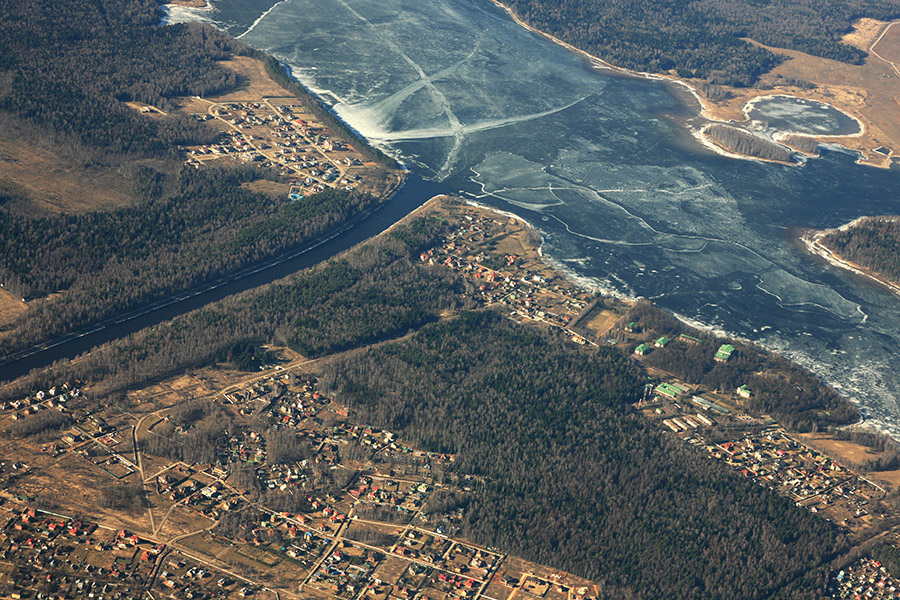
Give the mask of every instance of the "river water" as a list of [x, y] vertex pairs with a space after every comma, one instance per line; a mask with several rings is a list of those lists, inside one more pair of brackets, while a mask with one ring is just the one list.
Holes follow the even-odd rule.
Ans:
[[546, 255], [572, 273], [616, 294], [646, 297], [690, 322], [755, 340], [804, 364], [861, 404], [874, 424], [900, 437], [900, 384], [895, 367], [900, 356], [900, 297], [809, 256], [797, 241], [798, 228], [828, 228], [864, 215], [900, 213], [900, 173], [855, 165], [856, 156], [831, 146], [821, 157], [793, 167], [722, 157], [697, 144], [691, 130], [700, 125], [683, 94], [670, 84], [600, 71], [583, 58], [524, 29], [487, 0], [281, 0], [216, 0], [212, 11], [171, 10], [170, 20], [203, 19], [286, 62], [306, 85], [320, 94], [349, 124], [425, 178], [442, 182], [448, 189], [522, 216], [543, 232]]

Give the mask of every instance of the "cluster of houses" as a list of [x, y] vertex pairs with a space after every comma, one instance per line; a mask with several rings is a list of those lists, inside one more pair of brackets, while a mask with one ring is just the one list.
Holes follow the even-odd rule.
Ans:
[[477, 286], [476, 299], [485, 305], [500, 304], [508, 306], [519, 317], [541, 322], [565, 331], [578, 343], [586, 343], [586, 338], [570, 329], [590, 303], [591, 295], [563, 278], [549, 278], [541, 264], [530, 264], [515, 254], [507, 254], [500, 259], [488, 256], [485, 247], [508, 234], [508, 221], [481, 215], [473, 211], [456, 230], [446, 235], [436, 247], [421, 253], [420, 260], [430, 265], [440, 264], [473, 280]]
[[900, 582], [888, 572], [887, 568], [878, 561], [871, 558], [863, 558], [852, 565], [831, 574], [828, 581], [826, 592], [828, 596], [834, 598], [860, 600], [897, 600], [900, 596]]
[[239, 596], [234, 581], [192, 562], [158, 542], [146, 539], [126, 529], [110, 530], [92, 522], [8, 503], [0, 507], [0, 561], [15, 566], [0, 570], [0, 596], [13, 599], [32, 598], [39, 600], [119, 600], [141, 597], [152, 583], [155, 594], [176, 599], [207, 600]]
[[9, 411], [9, 418], [14, 421], [19, 421], [46, 409], [54, 409], [64, 412], [68, 411], [67, 404], [71, 399], [80, 397], [82, 393], [80, 388], [81, 382], [66, 382], [60, 385], [55, 385], [45, 390], [40, 390], [33, 394], [19, 399], [0, 401], [0, 411]]
[[291, 192], [292, 199], [300, 199], [307, 194], [321, 191], [328, 187], [340, 187], [352, 191], [359, 183], [361, 176], [347, 172], [349, 168], [363, 165], [362, 157], [343, 141], [333, 138], [330, 131], [304, 114], [302, 107], [290, 105], [272, 106], [266, 102], [233, 102], [213, 106], [208, 114], [194, 115], [200, 120], [219, 119], [228, 125], [229, 129], [223, 132], [218, 143], [189, 148], [186, 164], [199, 168], [203, 163], [226, 156], [277, 170], [294, 181], [296, 185]]
[[376, 550], [365, 548], [348, 541], [340, 541], [332, 553], [322, 561], [319, 567], [312, 575], [309, 582], [311, 587], [325, 591], [332, 597], [353, 599], [368, 586], [377, 586], [380, 582], [374, 581], [373, 572], [384, 558], [384, 554]]
[[883, 515], [870, 511], [869, 507], [885, 496], [884, 490], [834, 461], [829, 457], [793, 440], [781, 429], [773, 428], [733, 441], [707, 445], [707, 450], [712, 457], [723, 460], [746, 476], [809, 509], [843, 526], [852, 527], [871, 524], [875, 520], [883, 519]]
[[496, 575], [499, 581], [498, 569], [503, 562], [503, 556], [490, 551], [416, 530], [410, 530], [395, 548], [393, 553], [414, 560], [394, 585], [392, 596], [402, 598], [431, 598], [435, 596], [453, 598], [476, 598]]

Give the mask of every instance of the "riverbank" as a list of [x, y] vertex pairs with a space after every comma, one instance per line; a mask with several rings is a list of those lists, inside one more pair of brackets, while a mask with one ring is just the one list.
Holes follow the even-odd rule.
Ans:
[[56, 361], [69, 360], [102, 344], [125, 337], [141, 330], [161, 323], [232, 295], [258, 287], [321, 263], [375, 236], [421, 205], [423, 200], [445, 192], [444, 187], [409, 174], [401, 188], [374, 211], [359, 216], [322, 239], [290, 253], [251, 267], [203, 286], [137, 309], [40, 345], [18, 355], [16, 359], [0, 365], [0, 381], [9, 381], [22, 376], [33, 370], [47, 367]]
[[835, 267], [850, 271], [882, 286], [887, 288], [896, 295], [900, 296], [900, 283], [891, 280], [872, 270], [844, 258], [827, 246], [822, 241], [826, 236], [834, 231], [844, 231], [851, 228], [868, 217], [861, 217], [835, 229], [825, 230], [810, 230], [801, 234], [800, 239], [809, 253], [819, 257]]
[[[686, 332], [660, 345], [653, 342], [666, 332], [653, 328], [652, 323], [673, 317], [645, 302], [611, 298], [541, 255], [541, 235], [533, 226], [519, 216], [471, 201], [443, 196], [431, 199], [416, 212], [415, 216], [435, 216], [451, 224], [451, 243], [423, 252], [422, 260], [449, 268], [481, 285], [474, 297], [487, 306], [502, 305], [510, 318], [540, 328], [555, 328], [576, 344], [615, 347], [643, 365], [655, 380], [672, 383], [725, 410], [708, 408], [700, 413], [724, 426], [753, 428], [766, 421], [767, 415], [738, 394], [733, 386], [714, 391], [704, 389], [696, 381], [686, 383], [675, 370], [660, 368], [659, 354], [691, 355], [701, 362], [698, 347], [711, 352], [725, 342], [737, 347], [736, 354], [758, 352], [773, 362], [760, 373], [747, 373], [744, 382], [761, 375], [763, 380], [770, 380], [773, 373], [804, 386], [819, 380], [797, 364], [751, 342], [708, 332], [694, 332], [688, 323]], [[886, 464], [891, 455], [891, 443], [863, 421], [846, 425], [833, 425], [837, 430], [832, 432], [792, 433], [793, 438], [825, 454], [845, 467], [849, 467], [882, 486], [896, 488], [900, 483], [900, 471], [893, 469], [874, 471], [871, 466], [879, 462]], [[697, 411], [686, 393], [684, 398], [675, 401], [661, 396], [655, 401], [643, 401], [638, 406], [650, 420], [663, 427], [665, 419], [696, 418]], [[648, 356], [637, 356], [632, 349], [641, 342], [650, 347]], [[513, 290], [508, 286], [525, 284], [534, 291]], [[696, 431], [689, 427], [677, 435], [691, 437]], [[568, 304], [579, 300], [590, 303], [584, 307]], [[411, 214], [402, 221], [410, 224], [416, 218]], [[571, 301], [553, 301], [560, 294]], [[826, 515], [831, 507], [823, 506], [818, 509]], [[854, 521], [849, 528], [859, 529]], [[741, 368], [732, 360], [733, 369]], [[636, 326], [625, 324], [637, 320]]]
[[[771, 96], [789, 96], [828, 104], [847, 114], [860, 124], [861, 132], [848, 135], [809, 135], [817, 141], [835, 143], [860, 154], [858, 164], [887, 168], [892, 164], [892, 158], [900, 153], [900, 108], [893, 100], [894, 91], [885, 85], [885, 77], [893, 82], [894, 66], [886, 61], [869, 60], [863, 65], [850, 65], [808, 55], [800, 52], [765, 46], [751, 40], [747, 41], [776, 53], [786, 55], [790, 58], [761, 79], [762, 86], [750, 88], [721, 87], [727, 98], [713, 100], [700, 89], [698, 80], [681, 78], [673, 73], [650, 73], [619, 67], [527, 24], [514, 11], [499, 0], [490, 0], [522, 27], [589, 60], [596, 67], [635, 77], [665, 81], [684, 87], [700, 105], [700, 117], [713, 122], [744, 124], [750, 121], [747, 113], [755, 102]], [[871, 33], [855, 37], [847, 36], [851, 41], [865, 46], [867, 52], [893, 23], [878, 22], [878, 27]], [[760, 160], [755, 157], [731, 153], [714, 144], [703, 144], [708, 148], [726, 156]], [[815, 87], [784, 85], [784, 81], [806, 82], [808, 79]]]

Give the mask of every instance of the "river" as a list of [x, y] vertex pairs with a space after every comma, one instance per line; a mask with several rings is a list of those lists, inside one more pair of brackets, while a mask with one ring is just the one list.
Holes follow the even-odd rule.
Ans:
[[424, 203], [430, 197], [447, 192], [440, 184], [422, 179], [415, 175], [410, 175], [404, 184], [387, 202], [374, 212], [358, 217], [327, 237], [283, 256], [174, 297], [116, 317], [33, 348], [18, 353], [0, 365], [0, 380], [10, 380], [28, 373], [31, 369], [45, 367], [57, 360], [70, 359], [99, 345], [128, 335], [226, 297], [276, 280], [324, 261], [349, 248], [382, 232]]
[[861, 404], [872, 423], [900, 437], [900, 383], [894, 367], [900, 358], [900, 300], [890, 292], [808, 255], [797, 241], [800, 228], [829, 228], [865, 215], [900, 213], [900, 173], [856, 165], [856, 156], [834, 146], [799, 167], [720, 157], [697, 142], [694, 133], [702, 124], [685, 93], [657, 80], [619, 76], [517, 25], [503, 10], [486, 0], [315, 0], [216, 0], [212, 10], [172, 9], [169, 20], [205, 20], [290, 64], [296, 77], [334, 106], [336, 112], [371, 141], [405, 163], [415, 173], [470, 198], [519, 214], [543, 232], [546, 256], [575, 276], [616, 294], [645, 297], [696, 325], [757, 341], [805, 365]]

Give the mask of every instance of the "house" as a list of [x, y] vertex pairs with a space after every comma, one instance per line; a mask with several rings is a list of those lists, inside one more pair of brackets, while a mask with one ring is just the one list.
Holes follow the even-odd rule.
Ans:
[[638, 331], [638, 324], [634, 321], [628, 323], [625, 327], [625, 332], [630, 333], [634, 333]]
[[656, 340], [655, 345], [656, 347], [660, 348], [664, 348], [670, 343], [670, 339], [664, 336], [663, 336]]
[[635, 348], [634, 353], [638, 355], [643, 356], [647, 355], [652, 349], [647, 345], [642, 343]]
[[750, 389], [746, 385], [742, 385], [736, 389], [736, 393], [741, 397], [746, 399], [751, 397], [752, 393]]
[[722, 344], [716, 353], [714, 359], [718, 362], [727, 362], [730, 358], [735, 349], [732, 345], [728, 344]]

